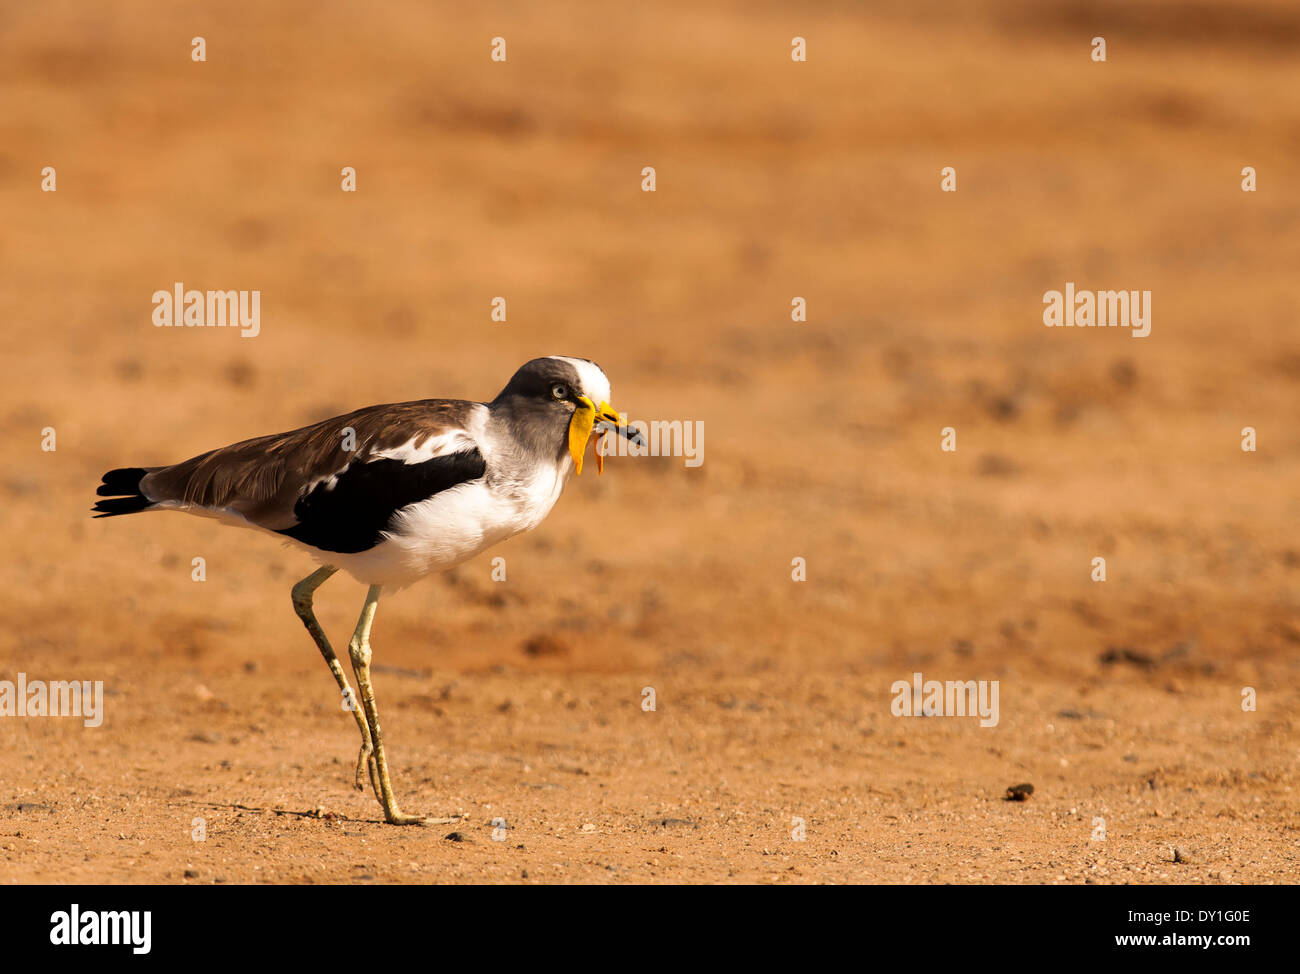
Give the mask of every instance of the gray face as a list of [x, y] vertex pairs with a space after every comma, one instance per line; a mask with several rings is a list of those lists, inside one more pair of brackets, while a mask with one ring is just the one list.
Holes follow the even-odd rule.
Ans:
[[583, 392], [578, 371], [571, 364], [556, 358], [538, 358], [521, 366], [505, 387], [489, 405], [494, 418], [506, 424], [513, 435], [539, 455], [560, 457], [567, 451], [569, 423], [577, 406], [576, 397]]

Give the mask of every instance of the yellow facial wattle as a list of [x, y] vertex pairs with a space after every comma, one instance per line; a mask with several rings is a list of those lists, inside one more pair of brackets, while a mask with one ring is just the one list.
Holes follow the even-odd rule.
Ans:
[[578, 403], [571, 420], [568, 433], [569, 451], [574, 463], [576, 473], [581, 474], [586, 445], [591, 436], [596, 418], [596, 407], [587, 397], [578, 397]]
[[[581, 475], [586, 446], [592, 438], [592, 432], [597, 420], [612, 424], [616, 427], [621, 426], [621, 416], [608, 402], [602, 402], [598, 408], [593, 401], [584, 396], [577, 396], [577, 406], [569, 424], [568, 439], [569, 451], [573, 460], [576, 472]], [[604, 458], [600, 450], [600, 444], [605, 432], [603, 428], [595, 439], [595, 450], [598, 474], [603, 473]]]

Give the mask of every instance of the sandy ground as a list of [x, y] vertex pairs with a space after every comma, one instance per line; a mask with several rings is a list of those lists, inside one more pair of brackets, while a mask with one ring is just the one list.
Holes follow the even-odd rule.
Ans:
[[[1237, 3], [670, 3], [649, 7], [559, 3], [397, 3], [361, 16], [355, 4], [28, 4], [7, 8], [0, 29], [0, 344], [7, 378], [0, 391], [1, 678], [103, 680], [105, 720], [0, 717], [0, 882], [532, 882], [1271, 883], [1300, 880], [1296, 715], [1300, 702], [1297, 220], [1300, 216], [1300, 10], [1284, 0]], [[407, 810], [465, 818], [439, 830], [390, 828], [351, 782], [357, 732], [288, 598], [311, 560], [268, 538], [173, 514], [91, 521], [92, 490], [108, 467], [161, 463], [375, 402], [442, 396], [489, 399], [527, 357], [556, 352], [596, 358], [614, 379], [614, 402], [634, 418], [704, 422], [704, 463], [628, 457], [574, 481], [541, 529], [503, 544], [507, 581], [492, 581], [489, 555], [385, 600], [374, 631], [377, 691], [400, 798]], [[1043, 294], [1065, 285], [1152, 290], [1152, 334], [1043, 328]], [[261, 334], [153, 327], [150, 295], [174, 284], [262, 291]], [[892, 715], [890, 685], [913, 676], [999, 682], [1000, 722]], [[364, 590], [340, 577], [317, 596], [322, 623], [344, 645]], [[1028, 802], [1005, 801], [1007, 785], [1033, 783]], [[340, 192], [341, 167], [357, 168], [358, 193]], [[956, 167], [958, 192], [939, 192], [941, 167]], [[790, 61], [792, 36], [808, 38], [808, 62]], [[1106, 36], [1108, 62], [1089, 60], [1092, 36]], [[507, 38], [507, 62], [489, 60], [491, 37]], [[808, 322], [790, 321], [792, 297], [807, 298]], [[642, 166], [657, 168], [657, 192], [640, 191]], [[57, 168], [57, 192], [40, 192], [42, 167]], [[207, 38], [207, 63], [189, 59], [194, 35]], [[489, 320], [496, 295], [508, 298], [508, 321]], [[1241, 191], [1242, 167], [1257, 169], [1258, 192]]]

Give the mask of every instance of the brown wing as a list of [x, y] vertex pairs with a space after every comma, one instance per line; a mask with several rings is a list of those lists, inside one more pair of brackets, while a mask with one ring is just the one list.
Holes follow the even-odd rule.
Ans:
[[290, 432], [259, 437], [217, 449], [170, 466], [152, 469], [138, 481], [141, 493], [155, 503], [171, 502], [183, 506], [236, 511], [254, 524], [276, 531], [295, 525], [294, 504], [315, 483], [333, 477], [351, 465], [371, 459], [375, 453], [411, 443], [417, 449], [431, 438], [464, 430], [471, 413], [479, 404], [452, 400], [429, 400], [368, 407]]

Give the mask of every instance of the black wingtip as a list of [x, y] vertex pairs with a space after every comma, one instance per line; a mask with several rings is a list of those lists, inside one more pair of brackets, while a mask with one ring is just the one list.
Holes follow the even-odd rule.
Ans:
[[139, 483], [148, 471], [144, 468], [118, 468], [105, 473], [97, 490], [97, 495], [104, 496], [139, 495]]
[[92, 510], [98, 512], [94, 516], [98, 518], [134, 513], [148, 509], [153, 503], [142, 495], [131, 497], [121, 497], [97, 501]]
[[112, 499], [97, 501], [93, 508], [96, 518], [128, 514], [148, 509], [153, 504], [140, 490], [139, 485], [142, 479], [148, 472], [145, 468], [119, 468], [106, 472], [96, 492], [98, 496]]

